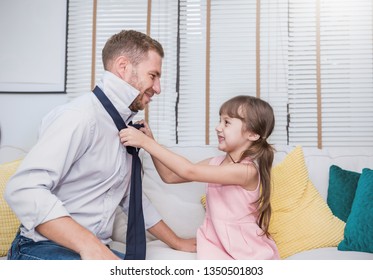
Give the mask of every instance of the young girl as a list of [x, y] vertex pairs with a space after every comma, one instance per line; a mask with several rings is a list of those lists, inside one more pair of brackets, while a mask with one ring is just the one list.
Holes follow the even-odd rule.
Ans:
[[225, 102], [220, 109], [220, 121], [216, 129], [219, 144], [218, 149], [225, 152], [225, 156], [220, 156], [205, 160], [195, 164], [184, 158], [164, 148], [155, 141], [148, 125], [142, 121], [145, 127], [141, 129], [142, 133], [135, 129], [130, 127], [120, 132], [120, 140], [126, 146], [134, 146], [142, 148], [151, 154], [155, 166], [163, 181], [167, 183], [178, 183], [190, 181], [198, 181], [208, 183], [206, 198], [206, 213], [204, 222], [197, 232], [197, 259], [280, 259], [275, 242], [271, 239], [268, 230], [271, 215], [270, 196], [270, 174], [274, 153], [272, 146], [266, 142], [273, 130], [275, 121], [272, 107], [266, 102], [258, 98], [247, 96], [237, 96]]

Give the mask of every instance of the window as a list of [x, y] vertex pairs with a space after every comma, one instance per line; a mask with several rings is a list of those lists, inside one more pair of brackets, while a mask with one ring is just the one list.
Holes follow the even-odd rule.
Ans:
[[372, 111], [373, 101], [372, 16], [372, 2], [365, 0], [353, 1], [349, 0], [339, 1], [334, 0], [322, 1], [301, 1], [296, 0], [290, 1], [289, 18], [289, 75], [290, 143], [306, 145], [333, 146], [372, 146], [373, 134], [373, 116]]
[[279, 0], [275, 1], [213, 0], [208, 1], [196, 0], [163, 1], [149, 0], [109, 0], [86, 1], [70, 0], [69, 15], [67, 93], [73, 98], [89, 90], [102, 73], [101, 50], [109, 36], [123, 29], [135, 29], [149, 34], [161, 42], [165, 50], [162, 79], [162, 94], [154, 98], [147, 111], [139, 114], [139, 118], [147, 117], [157, 139], [164, 144], [216, 144], [215, 130], [219, 106], [230, 97], [240, 94], [256, 95], [266, 100], [273, 106], [276, 117], [276, 128], [270, 139], [271, 143], [310, 146], [373, 146], [373, 108], [372, 1], [368, 0]]

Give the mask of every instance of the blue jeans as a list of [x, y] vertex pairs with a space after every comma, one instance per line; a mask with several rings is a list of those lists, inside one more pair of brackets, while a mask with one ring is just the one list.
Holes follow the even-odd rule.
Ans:
[[[8, 252], [7, 259], [10, 260], [80, 260], [81, 258], [79, 254], [52, 241], [46, 241], [34, 242], [33, 240], [26, 237], [22, 236], [18, 233], [12, 243], [11, 247]], [[114, 250], [111, 251], [123, 260], [124, 254]]]

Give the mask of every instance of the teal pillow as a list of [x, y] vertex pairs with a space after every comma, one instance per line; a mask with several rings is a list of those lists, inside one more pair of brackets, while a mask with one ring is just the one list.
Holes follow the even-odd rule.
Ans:
[[347, 220], [344, 232], [344, 238], [338, 246], [338, 249], [344, 251], [360, 251], [373, 253], [373, 170], [366, 168], [364, 168], [360, 177], [356, 191], [350, 214]]
[[361, 174], [353, 171], [345, 170], [335, 165], [331, 165], [329, 171], [329, 181], [327, 199], [327, 203], [331, 210], [334, 215], [346, 223], [348, 217], [350, 213], [355, 194], [359, 179]]

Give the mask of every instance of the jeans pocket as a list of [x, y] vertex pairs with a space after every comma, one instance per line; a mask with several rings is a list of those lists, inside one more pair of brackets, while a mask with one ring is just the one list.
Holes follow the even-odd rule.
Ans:
[[8, 252], [7, 259], [10, 260], [31, 260], [36, 259], [31, 256], [28, 255], [29, 247], [28, 245], [30, 245], [35, 242], [34, 241], [26, 237], [22, 236], [18, 233], [12, 243], [11, 247]]

